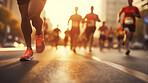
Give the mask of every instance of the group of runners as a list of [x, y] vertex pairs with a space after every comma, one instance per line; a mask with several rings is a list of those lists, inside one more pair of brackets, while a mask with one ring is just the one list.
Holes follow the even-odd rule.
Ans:
[[[31, 37], [32, 29], [30, 21], [31, 21], [36, 30], [36, 35], [35, 33], [36, 39], [36, 51], [37, 53], [41, 53], [43, 52], [45, 48], [44, 33], [43, 29], [42, 28], [43, 22], [40, 16], [41, 13], [45, 5], [46, 1], [47, 0], [17, 0], [18, 2], [19, 8], [21, 15], [22, 20], [21, 21], [21, 26], [24, 37], [26, 43], [27, 49], [23, 56], [20, 57], [20, 61], [27, 61], [33, 59], [33, 51], [31, 45]], [[95, 7], [91, 6], [91, 13], [87, 14], [83, 19], [82, 16], [78, 14], [78, 7], [75, 7], [75, 14], [70, 17], [68, 21], [68, 26], [71, 19], [72, 23], [72, 26], [70, 31], [69, 32], [71, 44], [70, 46], [72, 51], [73, 50], [76, 54], [76, 48], [78, 40], [78, 36], [80, 35], [80, 23], [84, 24], [86, 24], [86, 28], [83, 34], [85, 38], [84, 45], [85, 49], [87, 45], [90, 40], [89, 49], [90, 53], [92, 50], [92, 46], [94, 37], [93, 36], [96, 29], [96, 22], [100, 22], [98, 15], [93, 13], [94, 8]], [[123, 30], [125, 33], [125, 39], [124, 43], [127, 50], [125, 54], [128, 55], [129, 55], [130, 52], [129, 43], [132, 39], [135, 29], [136, 17], [141, 18], [138, 8], [132, 5], [133, 0], [127, 0], [128, 2], [128, 6], [122, 8], [119, 14], [118, 21], [119, 23], [121, 20], [121, 14], [124, 13], [124, 16], [122, 20], [122, 27], [121, 27], [118, 29], [117, 30], [119, 38], [120, 39], [122, 40], [124, 38], [120, 37]], [[112, 41], [112, 39], [111, 39], [113, 35], [112, 28], [109, 30], [108, 31], [108, 35], [106, 31], [107, 27], [105, 26], [105, 22], [103, 22], [103, 25], [99, 28], [100, 34], [100, 36], [99, 41], [101, 46], [105, 38], [103, 34], [107, 34], [108, 36], [109, 41]], [[61, 32], [57, 29], [53, 30], [56, 32]], [[65, 37], [64, 41], [67, 42], [67, 37]], [[66, 31], [65, 33], [67, 33]], [[66, 44], [65, 45], [66, 47]], [[120, 45], [121, 47], [121, 44]]]

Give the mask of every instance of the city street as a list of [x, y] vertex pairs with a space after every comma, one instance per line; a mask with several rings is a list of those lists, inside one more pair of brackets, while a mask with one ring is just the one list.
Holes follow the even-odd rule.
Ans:
[[32, 61], [22, 62], [19, 61], [19, 57], [25, 52], [24, 48], [20, 49], [16, 48], [0, 48], [0, 83], [148, 83], [148, 51], [138, 50], [132, 50], [130, 56], [125, 56], [124, 54], [124, 50], [121, 50], [123, 51], [119, 53], [117, 49], [104, 49], [102, 53], [101, 51], [100, 53], [99, 48], [93, 48], [91, 53], [88, 52], [88, 48], [86, 51], [82, 48], [77, 48], [77, 52], [75, 55], [71, 50], [70, 52], [69, 47], [65, 48], [63, 46], [59, 46], [57, 51], [56, 49], [49, 46], [46, 46], [46, 48], [44, 52], [40, 54], [37, 54], [34, 50], [34, 58]]

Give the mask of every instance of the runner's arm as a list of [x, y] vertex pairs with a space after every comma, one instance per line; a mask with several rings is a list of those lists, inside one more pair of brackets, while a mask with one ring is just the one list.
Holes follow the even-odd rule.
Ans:
[[101, 21], [98, 16], [97, 14], [97, 21], [100, 22], [101, 22]]
[[87, 15], [82, 19], [82, 23], [86, 22], [87, 16]]
[[119, 13], [117, 21], [120, 22], [121, 20], [121, 15], [123, 12], [124, 8], [122, 8]]
[[141, 18], [141, 16], [138, 8], [136, 8], [136, 13], [133, 13], [134, 16], [140, 18]]

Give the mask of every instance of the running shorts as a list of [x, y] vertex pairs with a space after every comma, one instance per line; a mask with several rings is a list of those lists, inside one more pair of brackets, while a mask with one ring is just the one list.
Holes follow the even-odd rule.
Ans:
[[106, 41], [104, 40], [106, 40], [106, 36], [104, 35], [100, 35], [99, 41], [100, 40]]
[[131, 32], [135, 32], [135, 25], [133, 24], [129, 25], [125, 24], [121, 25], [123, 26], [123, 31], [124, 29], [124, 28], [128, 28], [130, 31]]
[[59, 40], [59, 36], [54, 36], [54, 42], [58, 42]]
[[124, 36], [117, 36], [118, 41], [123, 40]]
[[72, 27], [71, 31], [70, 29], [70, 36], [74, 36], [75, 34], [79, 35], [80, 33], [80, 29], [79, 28], [75, 28]]
[[108, 41], [111, 42], [113, 41], [113, 38], [108, 38]]
[[30, 0], [17, 0], [18, 5], [26, 4], [29, 3]]
[[97, 27], [87, 27], [85, 30], [86, 38], [89, 39], [90, 35], [95, 32], [96, 28]]

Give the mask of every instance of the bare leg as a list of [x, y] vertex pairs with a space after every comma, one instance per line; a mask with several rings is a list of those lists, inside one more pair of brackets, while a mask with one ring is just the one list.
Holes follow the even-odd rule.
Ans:
[[74, 37], [73, 45], [74, 47], [74, 51], [76, 48], [78, 40], [77, 42], [78, 38], [77, 40], [78, 37], [78, 34], [75, 34]]
[[90, 38], [90, 43], [89, 50], [91, 53], [91, 49], [93, 42], [94, 37], [93, 39], [93, 33], [91, 33]]
[[126, 38], [125, 43], [126, 49], [129, 49], [129, 44], [130, 32], [128, 28], [126, 28], [124, 29], [126, 34]]
[[44, 7], [46, 0], [30, 0], [28, 7], [28, 12], [29, 16], [32, 21], [33, 26], [36, 28], [36, 34], [39, 35], [41, 34], [41, 31], [43, 22], [40, 16], [41, 13]]
[[21, 19], [21, 27], [24, 37], [27, 47], [31, 48], [31, 38], [32, 28], [30, 22], [30, 20], [28, 14], [28, 4], [22, 4], [24, 5], [19, 5], [19, 9], [21, 14], [22, 21]]

